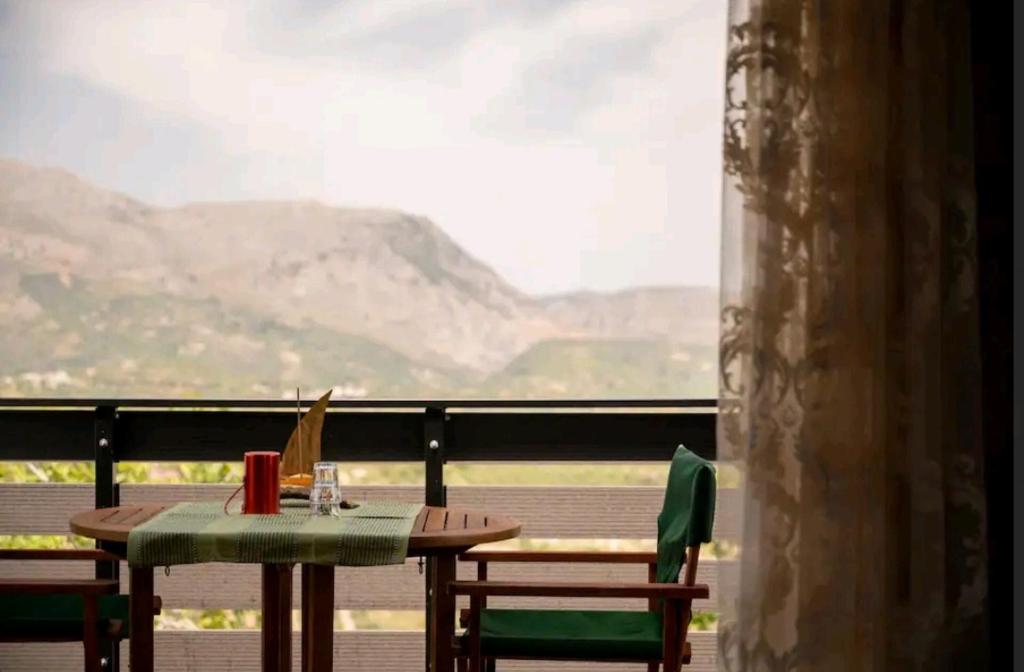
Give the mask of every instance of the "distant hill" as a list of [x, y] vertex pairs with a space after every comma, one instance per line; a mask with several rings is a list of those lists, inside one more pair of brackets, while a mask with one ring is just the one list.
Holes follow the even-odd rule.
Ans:
[[668, 287], [536, 298], [522, 293], [461, 248], [428, 219], [396, 211], [334, 208], [316, 202], [245, 202], [157, 208], [89, 184], [64, 171], [0, 159], [0, 395], [33, 393], [276, 396], [300, 383], [307, 388], [334, 385], [350, 396], [480, 395], [507, 396], [568, 396], [681, 394], [690, 388], [713, 392], [714, 373], [701, 368], [717, 337], [717, 291], [706, 288]]
[[716, 345], [718, 336], [718, 290], [705, 287], [644, 287], [609, 293], [581, 292], [543, 298], [541, 302], [550, 318], [573, 333], [588, 337], [599, 336], [609, 338], [661, 338], [688, 345]]
[[543, 341], [516, 358], [483, 385], [481, 390], [484, 396], [496, 398], [527, 398], [531, 397], [564, 398], [705, 398], [716, 394], [711, 386], [715, 380], [717, 349], [713, 346], [674, 346], [666, 340], [650, 339], [568, 339]]

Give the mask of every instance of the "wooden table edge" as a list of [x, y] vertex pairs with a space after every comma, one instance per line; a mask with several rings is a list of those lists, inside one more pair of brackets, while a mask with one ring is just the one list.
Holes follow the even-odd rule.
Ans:
[[[427, 532], [413, 529], [409, 537], [407, 557], [411, 557], [438, 552], [447, 552], [453, 549], [467, 549], [482, 544], [516, 538], [521, 534], [522, 524], [508, 516], [487, 514], [486, 518], [495, 522], [494, 528], [446, 529]], [[69, 526], [72, 533], [96, 540], [122, 544], [127, 543], [132, 527], [109, 526], [105, 528], [99, 528], [95, 519], [97, 512], [130, 509], [142, 510], [153, 506], [155, 510], [152, 515], [136, 524], [148, 521], [155, 515], [169, 508], [175, 504], [152, 502], [136, 503], [81, 511], [69, 518]], [[424, 505], [424, 510], [433, 508], [472, 513], [480, 512], [450, 507], [432, 507]]]

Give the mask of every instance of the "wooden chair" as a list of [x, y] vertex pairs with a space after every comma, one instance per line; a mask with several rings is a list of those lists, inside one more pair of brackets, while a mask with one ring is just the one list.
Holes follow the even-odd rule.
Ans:
[[[119, 642], [129, 636], [129, 597], [119, 594], [119, 582], [109, 579], [0, 578], [0, 642], [45, 642], [82, 641], [84, 646], [84, 669], [88, 672], [98, 672], [104, 667], [100, 647], [101, 641]], [[120, 561], [118, 557], [101, 550], [88, 549], [48, 550], [26, 549], [0, 549], [0, 560], [35, 561], [59, 560]], [[154, 598], [154, 616], [160, 613], [160, 598]]]
[[[709, 587], [695, 583], [701, 544], [711, 540], [716, 492], [713, 465], [680, 446], [673, 457], [664, 503], [658, 519], [658, 553], [626, 552], [567, 552], [481, 551], [464, 553], [460, 559], [477, 563], [477, 581], [452, 581], [449, 592], [470, 597], [470, 608], [462, 612], [462, 624], [467, 630], [460, 640], [459, 669], [481, 672], [484, 664], [493, 671], [496, 659], [569, 660], [604, 662], [646, 662], [652, 672], [662, 665], [665, 672], [678, 672], [682, 664], [690, 662], [690, 647], [686, 640], [691, 616], [692, 600], [709, 598]], [[486, 580], [489, 562], [635, 563], [648, 565], [648, 583], [589, 584], [566, 582], [511, 582]], [[600, 598], [647, 598], [649, 611], [609, 611], [510, 609], [492, 609], [485, 606], [488, 596]], [[678, 579], [685, 563], [683, 581]]]

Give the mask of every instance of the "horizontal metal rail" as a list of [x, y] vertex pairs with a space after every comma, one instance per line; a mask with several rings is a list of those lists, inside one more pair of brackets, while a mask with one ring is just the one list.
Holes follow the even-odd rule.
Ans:
[[[422, 461], [430, 440], [442, 442], [444, 461], [624, 461], [667, 460], [680, 442], [709, 459], [715, 458], [714, 430], [716, 410], [704, 401], [591, 402], [586, 406], [572, 402], [475, 401], [414, 402], [347, 400], [333, 402], [323, 430], [323, 458], [338, 461]], [[254, 402], [189, 400], [59, 400], [19, 400], [0, 400], [0, 460], [93, 460], [96, 456], [100, 409], [110, 417], [107, 443], [114, 461], [239, 461], [248, 450], [281, 450], [295, 425], [295, 416], [284, 409], [294, 409], [294, 402]], [[427, 419], [441, 417], [440, 429]]]
[[[420, 409], [430, 407], [457, 408], [555, 408], [560, 409], [589, 408], [714, 408], [718, 405], [715, 399], [680, 400], [667, 398], [663, 399], [556, 399], [522, 400], [451, 399], [443, 400], [413, 399], [335, 399], [330, 402], [331, 408], [397, 408]], [[295, 400], [239, 399], [130, 398], [58, 398], [0, 398], [0, 407], [19, 408], [27, 407], [46, 408], [73, 408], [109, 406], [121, 408], [202, 408], [219, 409], [242, 408], [271, 408], [294, 409], [296, 404]], [[310, 406], [315, 400], [302, 400], [301, 405]]]

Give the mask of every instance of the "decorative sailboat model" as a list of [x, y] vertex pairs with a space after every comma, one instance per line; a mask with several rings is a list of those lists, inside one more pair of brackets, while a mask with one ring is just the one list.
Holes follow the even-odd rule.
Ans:
[[305, 415], [297, 419], [296, 427], [289, 440], [280, 461], [280, 481], [281, 499], [309, 499], [313, 483], [313, 465], [321, 460], [321, 436], [325, 416], [332, 390], [328, 390], [312, 407]]

